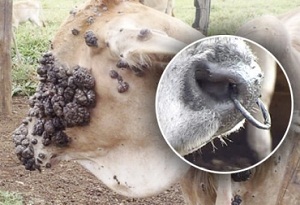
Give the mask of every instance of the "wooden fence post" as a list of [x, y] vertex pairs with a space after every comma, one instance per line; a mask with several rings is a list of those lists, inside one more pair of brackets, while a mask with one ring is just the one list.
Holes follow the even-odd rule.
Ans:
[[210, 11], [211, 5], [211, 0], [198, 0], [199, 5], [200, 9], [200, 18], [199, 23], [200, 31], [205, 35], [207, 35], [208, 28], [209, 22]]
[[11, 60], [11, 50], [12, 28], [12, 0], [0, 0], [0, 115], [8, 115], [12, 113], [12, 99], [11, 95], [12, 91], [11, 69], [12, 65]]

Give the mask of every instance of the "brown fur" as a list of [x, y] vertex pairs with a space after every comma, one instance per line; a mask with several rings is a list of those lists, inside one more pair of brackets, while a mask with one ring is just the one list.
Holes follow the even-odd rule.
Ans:
[[[56, 59], [67, 68], [71, 68], [76, 65], [87, 68], [95, 78], [96, 105], [91, 111], [91, 119], [89, 125], [82, 127], [73, 127], [65, 130], [72, 140], [68, 147], [60, 148], [53, 146], [45, 147], [41, 146], [35, 149], [35, 153], [44, 152], [49, 157], [45, 163], [68, 159], [72, 159], [77, 161], [91, 172], [110, 188], [121, 194], [133, 197], [147, 196], [159, 193], [180, 179], [189, 167], [177, 157], [169, 148], [162, 137], [157, 124], [154, 105], [156, 88], [163, 69], [173, 56], [187, 44], [204, 36], [181, 21], [134, 1], [102, 1], [90, 0], [74, 14], [71, 14], [61, 27], [53, 41], [52, 52]], [[111, 78], [109, 74], [111, 70], [116, 70], [129, 85], [129, 89], [123, 93], [119, 93], [117, 87], [119, 81]], [[87, 31], [91, 31], [98, 42], [91, 47], [87, 45], [84, 37]], [[129, 68], [118, 69], [116, 65], [121, 60], [127, 61]], [[139, 77], [134, 74], [137, 69], [143, 71], [143, 76]], [[149, 36], [141, 37], [145, 30], [149, 29]], [[150, 61], [144, 68], [143, 62]], [[73, 28], [77, 30], [76, 35], [72, 32]], [[32, 123], [29, 123], [29, 130], [32, 129]], [[55, 153], [57, 157], [50, 159]], [[161, 174], [165, 173], [168, 177]]]

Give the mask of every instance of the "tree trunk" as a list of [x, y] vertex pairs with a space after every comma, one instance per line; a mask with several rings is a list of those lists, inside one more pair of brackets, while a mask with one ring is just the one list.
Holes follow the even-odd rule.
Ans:
[[198, 0], [199, 5], [200, 9], [200, 19], [199, 24], [200, 30], [204, 35], [208, 35], [207, 34], [209, 22], [210, 10], [211, 4], [211, 0]]
[[8, 115], [12, 113], [12, 101], [11, 92], [12, 88], [11, 71], [11, 65], [12, 67], [11, 58], [11, 50], [12, 28], [12, 0], [1, 0], [0, 3], [0, 115]]

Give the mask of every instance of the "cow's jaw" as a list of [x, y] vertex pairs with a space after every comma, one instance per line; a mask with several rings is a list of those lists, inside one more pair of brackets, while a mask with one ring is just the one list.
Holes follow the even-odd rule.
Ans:
[[176, 155], [170, 150], [166, 148], [164, 143], [159, 141], [155, 142], [152, 141], [150, 146], [145, 146], [141, 145], [138, 151], [136, 146], [129, 142], [115, 147], [111, 149], [104, 155], [95, 156], [95, 153], [91, 153], [94, 156], [88, 156], [89, 153], [85, 153], [72, 155], [72, 152], [69, 156], [70, 158], [77, 157], [82, 158], [75, 160], [80, 164], [87, 169], [110, 188], [120, 194], [130, 197], [145, 197], [161, 193], [161, 192], [170, 187], [173, 183], [177, 181], [186, 173], [189, 168], [189, 166], [182, 161], [178, 159]]
[[[110, 188], [120, 194], [130, 197], [145, 197], [157, 194], [170, 187], [174, 182], [179, 181], [189, 168], [189, 166], [177, 157], [167, 146], [158, 132], [156, 136], [149, 137], [148, 140], [143, 139], [132, 143], [132, 141], [123, 141], [112, 147], [108, 147], [86, 140], [84, 128], [83, 131], [67, 133], [74, 138], [68, 147], [61, 148], [54, 145], [44, 146], [40, 140], [41, 137], [28, 134], [26, 138], [28, 141], [38, 140], [38, 144], [32, 145], [33, 157], [35, 164], [34, 168], [41, 169], [39, 167], [54, 168], [57, 163], [62, 160], [72, 160], [76, 161], [84, 167]], [[35, 123], [35, 118], [27, 126], [29, 133]], [[81, 151], [75, 147], [84, 147]], [[83, 144], [84, 140], [87, 144]]]

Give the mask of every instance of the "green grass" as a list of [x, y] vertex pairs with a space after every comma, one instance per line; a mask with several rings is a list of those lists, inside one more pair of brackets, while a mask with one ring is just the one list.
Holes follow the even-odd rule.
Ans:
[[[69, 11], [76, 5], [80, 5], [85, 0], [41, 0], [44, 9], [43, 18], [46, 24], [46, 28], [38, 28], [30, 23], [28, 22], [22, 25], [20, 25], [16, 35], [19, 50], [22, 56], [22, 61], [18, 62], [13, 52], [12, 51], [13, 65], [13, 95], [32, 95], [37, 84], [37, 80], [35, 72], [37, 65], [37, 61], [43, 53], [49, 50], [50, 41], [54, 36], [64, 19], [69, 15]], [[212, 0], [210, 22], [208, 34], [210, 35], [223, 34], [232, 34], [236, 31], [238, 27], [251, 18], [265, 14], [279, 14], [296, 7], [300, 6], [300, 0], [236, 0]], [[175, 8], [174, 12], [176, 17], [191, 25], [194, 19], [194, 14], [195, 10], [192, 0], [175, 0]]]
[[[244, 23], [252, 18], [266, 14], [280, 14], [292, 9], [300, 6], [300, 0], [291, 0], [287, 1], [279, 0], [220, 0], [211, 0], [211, 10], [210, 14], [209, 35], [226, 34], [232, 34]], [[193, 1], [189, 0], [175, 0], [175, 16], [181, 19], [190, 25], [193, 23], [194, 17], [195, 9], [193, 5]]]
[[23, 204], [22, 200], [23, 202], [22, 196], [16, 193], [3, 191], [0, 191], [0, 205], [23, 205]]

